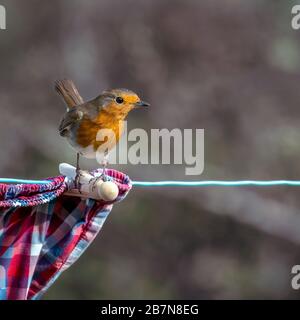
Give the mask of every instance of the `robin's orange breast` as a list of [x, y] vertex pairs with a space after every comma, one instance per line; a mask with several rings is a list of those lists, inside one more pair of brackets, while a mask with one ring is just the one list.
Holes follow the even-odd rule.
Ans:
[[110, 129], [114, 136], [109, 145], [109, 149], [113, 148], [120, 138], [123, 132], [123, 122], [104, 115], [99, 115], [96, 120], [92, 121], [89, 119], [84, 119], [81, 121], [76, 133], [76, 142], [80, 147], [85, 148], [92, 146], [95, 152], [100, 146], [107, 141], [108, 137], [106, 130], [103, 134], [107, 137], [106, 141], [101, 138], [99, 140], [99, 130]]

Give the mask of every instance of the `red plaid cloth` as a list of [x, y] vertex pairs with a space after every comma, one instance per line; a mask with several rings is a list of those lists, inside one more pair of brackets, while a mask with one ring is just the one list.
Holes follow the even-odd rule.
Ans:
[[[37, 299], [43, 294], [62, 272], [75, 262], [97, 235], [111, 210], [113, 203], [91, 200], [92, 199], [82, 200], [78, 198], [61, 195], [67, 187], [63, 177], [49, 179], [49, 183], [42, 185], [8, 185], [0, 184], [0, 299]], [[130, 179], [125, 175], [114, 170], [107, 170], [107, 175], [116, 182], [119, 188], [119, 195], [116, 201], [122, 200], [127, 194], [131, 187]]]

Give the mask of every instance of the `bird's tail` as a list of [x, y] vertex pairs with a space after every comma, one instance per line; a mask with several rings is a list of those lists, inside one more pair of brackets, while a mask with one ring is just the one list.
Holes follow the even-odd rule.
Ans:
[[55, 83], [55, 89], [58, 93], [61, 96], [68, 107], [69, 108], [71, 108], [75, 106], [80, 105], [84, 102], [75, 85], [72, 80], [65, 79], [63, 80], [57, 80]]

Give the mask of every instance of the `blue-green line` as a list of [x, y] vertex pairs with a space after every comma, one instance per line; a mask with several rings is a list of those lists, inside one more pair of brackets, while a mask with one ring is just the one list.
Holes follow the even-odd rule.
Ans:
[[278, 186], [282, 185], [291, 186], [300, 186], [300, 181], [294, 180], [250, 180], [230, 181], [208, 180], [204, 181], [158, 181], [154, 182], [144, 181], [133, 181], [132, 184], [134, 186], [152, 187], [169, 186], [195, 187], [221, 186], [229, 187], [250, 186]]
[[[178, 181], [132, 181], [132, 186], [143, 187], [164, 187], [162, 186], [170, 187], [174, 186], [189, 187], [205, 187], [214, 186], [229, 187], [252, 186], [300, 186], [300, 180], [239, 180], [235, 181], [217, 180], [190, 181]], [[0, 183], [13, 184], [46, 184], [50, 182], [47, 180], [34, 180], [18, 179], [4, 178], [0, 178]]]

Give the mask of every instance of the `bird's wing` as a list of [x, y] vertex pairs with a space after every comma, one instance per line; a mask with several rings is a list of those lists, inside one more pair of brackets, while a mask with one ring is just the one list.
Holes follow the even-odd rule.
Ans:
[[64, 115], [59, 126], [59, 132], [61, 136], [66, 136], [71, 126], [72, 126], [82, 119], [84, 115], [84, 113], [83, 111], [76, 107], [74, 108], [73, 108]]

